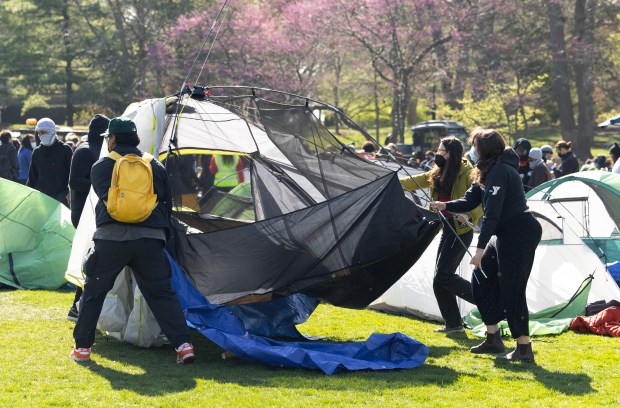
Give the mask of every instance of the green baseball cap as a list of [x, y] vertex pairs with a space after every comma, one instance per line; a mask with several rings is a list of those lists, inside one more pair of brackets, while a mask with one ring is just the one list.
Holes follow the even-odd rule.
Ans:
[[123, 133], [137, 133], [137, 128], [134, 122], [130, 118], [121, 116], [122, 117], [116, 117], [110, 120], [107, 131], [101, 134], [101, 136], [106, 137], [110, 134]]

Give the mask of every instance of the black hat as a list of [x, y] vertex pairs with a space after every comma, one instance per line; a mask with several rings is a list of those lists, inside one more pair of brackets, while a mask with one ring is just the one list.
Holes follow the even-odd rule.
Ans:
[[91, 120], [89, 124], [89, 128], [88, 132], [89, 140], [92, 140], [91, 136], [99, 136], [107, 130], [110, 120], [106, 115], [96, 114]]
[[529, 151], [531, 148], [531, 143], [525, 138], [520, 138], [516, 140], [514, 147], [515, 151], [518, 147], [523, 146], [529, 153]]

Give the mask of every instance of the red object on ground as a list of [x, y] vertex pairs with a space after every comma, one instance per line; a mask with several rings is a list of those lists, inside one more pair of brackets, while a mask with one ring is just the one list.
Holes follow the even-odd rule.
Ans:
[[610, 307], [594, 315], [586, 317], [584, 316], [579, 316], [574, 319], [570, 326], [570, 329], [577, 332], [586, 333], [590, 332], [602, 335], [606, 335], [614, 337], [620, 337], [620, 308], [614, 307]]

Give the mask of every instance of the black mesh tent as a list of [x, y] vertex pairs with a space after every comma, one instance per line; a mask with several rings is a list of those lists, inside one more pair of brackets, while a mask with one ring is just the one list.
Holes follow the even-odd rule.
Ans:
[[164, 129], [158, 152], [170, 175], [175, 203], [174, 219], [175, 237], [170, 249], [182, 269], [199, 291], [213, 304], [250, 303], [298, 293], [308, 295], [341, 307], [364, 308], [397, 281], [418, 259], [438, 231], [440, 224], [434, 215], [419, 207], [404, 194], [395, 171], [362, 158], [329, 131], [322, 120], [340, 123], [360, 132], [365, 132], [338, 110], [322, 103], [294, 95], [264, 89], [241, 87], [195, 87], [167, 100]]

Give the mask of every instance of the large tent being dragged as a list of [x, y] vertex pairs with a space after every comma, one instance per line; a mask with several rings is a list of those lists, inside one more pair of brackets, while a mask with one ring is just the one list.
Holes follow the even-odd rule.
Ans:
[[[295, 293], [308, 294], [339, 306], [363, 308], [389, 288], [420, 256], [437, 231], [437, 225], [426, 218], [427, 214], [405, 197], [394, 172], [360, 158], [331, 134], [313, 113], [313, 107], [308, 100], [269, 101], [248, 93], [244, 95], [199, 97], [186, 95], [174, 105], [168, 106], [170, 125], [166, 127], [159, 152], [171, 168], [186, 172], [192, 161], [182, 159], [188, 155], [242, 154], [250, 175], [251, 195], [248, 201], [239, 201], [238, 206], [252, 206], [252, 220], [209, 214], [208, 210], [232, 195], [218, 191], [216, 185], [200, 192], [201, 196], [189, 201], [200, 205], [188, 212], [180, 194], [176, 213], [178, 234], [174, 256], [198, 288], [211, 303], [221, 304], [236, 301], [250, 295], [287, 295]], [[183, 181], [171, 174], [172, 183]]]
[[[196, 318], [195, 310], [206, 310], [216, 306], [229, 308], [228, 313], [238, 317], [249, 334], [270, 337], [300, 337], [294, 326], [306, 320], [320, 299], [338, 306], [363, 309], [400, 278], [422, 254], [440, 228], [434, 215], [418, 207], [405, 196], [394, 171], [361, 158], [329, 132], [317, 117], [317, 110], [329, 111], [328, 118], [356, 127], [348, 119], [329, 106], [290, 95], [246, 88], [214, 89], [206, 97], [200, 88], [179, 98], [150, 100], [132, 106], [124, 113], [136, 121], [141, 139], [140, 149], [156, 154], [166, 165], [173, 189], [175, 238], [169, 248], [180, 269], [205, 302], [191, 311], [192, 320]], [[125, 289], [111, 293], [100, 321], [100, 327], [128, 340], [127, 327], [104, 316], [106, 310], [123, 316], [130, 307], [116, 306], [119, 301], [132, 302]], [[216, 158], [233, 157], [243, 163], [232, 176], [239, 182], [235, 188], [221, 188], [220, 180], [209, 174], [209, 166]], [[74, 281], [80, 281], [79, 262], [86, 248], [76, 243], [67, 275]], [[391, 355], [391, 348], [404, 351], [395, 338], [383, 344], [371, 354]], [[419, 351], [412, 348], [410, 362], [421, 363]], [[212, 332], [230, 333], [231, 327], [225, 324]], [[188, 292], [183, 288], [175, 287], [182, 301]], [[143, 345], [159, 344], [155, 341], [140, 339], [136, 343]], [[281, 358], [266, 361], [255, 355], [258, 360], [281, 365]], [[92, 227], [83, 214], [78, 234], [83, 223]], [[86, 212], [92, 212], [92, 194]], [[289, 366], [304, 366], [291, 361]], [[339, 353], [337, 345], [331, 358]], [[300, 352], [305, 346], [297, 344]], [[142, 316], [141, 310], [133, 315]]]

